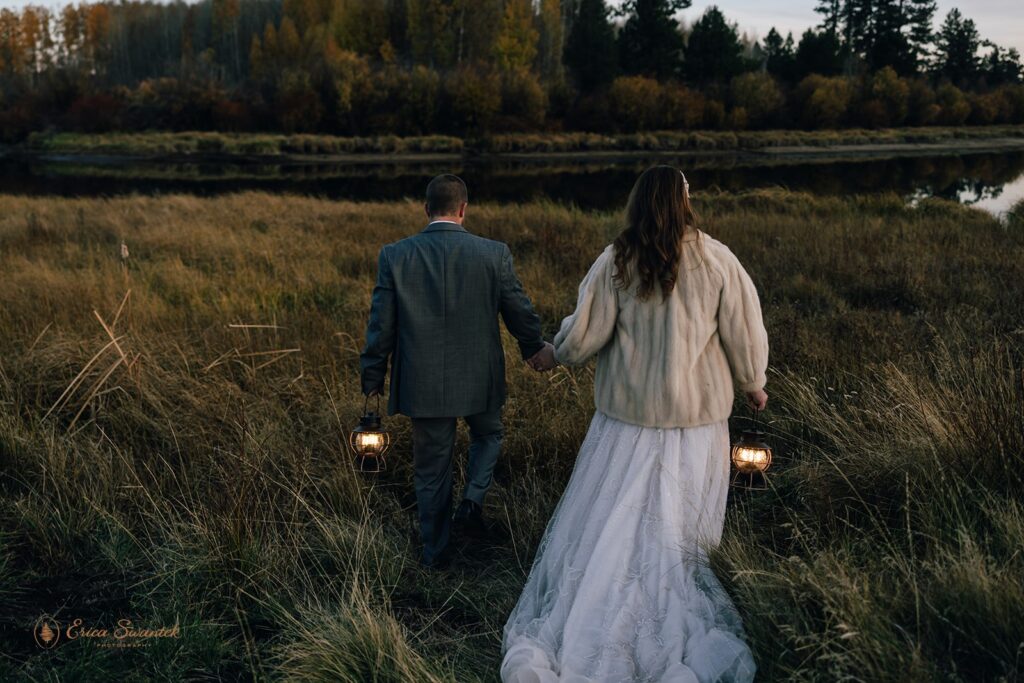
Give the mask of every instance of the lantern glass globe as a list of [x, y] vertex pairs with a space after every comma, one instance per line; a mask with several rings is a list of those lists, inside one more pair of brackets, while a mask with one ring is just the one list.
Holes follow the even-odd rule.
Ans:
[[377, 412], [367, 411], [360, 419], [359, 423], [349, 435], [348, 444], [355, 457], [356, 465], [360, 471], [369, 472], [379, 472], [384, 470], [385, 466], [384, 455], [390, 447], [391, 440], [390, 435], [381, 425], [381, 417]]
[[364, 432], [355, 434], [356, 449], [357, 453], [366, 455], [380, 453], [384, 444], [384, 435], [378, 432]]
[[771, 460], [771, 449], [766, 447], [739, 444], [733, 447], [732, 456], [732, 460], [738, 471], [746, 473], [749, 472], [764, 472], [770, 464]]

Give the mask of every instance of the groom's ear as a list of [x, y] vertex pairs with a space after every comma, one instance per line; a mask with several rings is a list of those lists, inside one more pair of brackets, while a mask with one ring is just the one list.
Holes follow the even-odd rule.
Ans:
[[468, 202], [462, 202], [459, 209], [458, 216], [459, 218], [463, 218], [465, 214], [465, 210], [467, 206]]
[[429, 209], [429, 204], [425, 202], [424, 205], [424, 210], [426, 215], [428, 219], [431, 217]]

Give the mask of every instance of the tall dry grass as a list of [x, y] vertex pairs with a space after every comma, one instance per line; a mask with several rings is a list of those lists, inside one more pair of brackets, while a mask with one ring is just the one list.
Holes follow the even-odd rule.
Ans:
[[[487, 508], [514, 532], [506, 547], [466, 552], [453, 572], [428, 576], [415, 563], [416, 538], [407, 419], [388, 419], [397, 443], [386, 476], [370, 482], [352, 472], [341, 441], [362, 408], [357, 368], [378, 248], [424, 226], [419, 203], [353, 203], [245, 192], [212, 200], [184, 196], [81, 199], [0, 198], [0, 595], [4, 624], [0, 678], [103, 679], [496, 680], [503, 621], [518, 596], [536, 544], [565, 483], [592, 412], [592, 368], [530, 373], [506, 336], [510, 398], [505, 410], [506, 440]], [[833, 198], [765, 191], [698, 197], [706, 230], [733, 248], [759, 285], [771, 342], [770, 423], [780, 462], [766, 492], [732, 492], [724, 537], [712, 560], [743, 615], [763, 680], [1016, 680], [1020, 675], [1024, 628], [1024, 508], [1024, 416], [1022, 342], [1024, 235], [1016, 224], [935, 199], [909, 209], [898, 196]], [[470, 206], [468, 229], [510, 243], [521, 276], [551, 335], [573, 305], [579, 279], [619, 227], [619, 215], [533, 203]], [[128, 654], [68, 642], [45, 654], [25, 634], [44, 610], [109, 623], [127, 614], [139, 621], [181, 623], [182, 638]]]

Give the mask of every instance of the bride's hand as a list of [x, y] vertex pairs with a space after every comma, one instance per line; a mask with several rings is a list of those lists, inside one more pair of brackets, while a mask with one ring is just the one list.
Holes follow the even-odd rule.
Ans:
[[760, 411], [765, 409], [767, 403], [768, 397], [766, 393], [763, 389], [750, 392], [746, 392], [747, 401], [748, 405], [751, 409]]
[[526, 361], [531, 368], [539, 372], [543, 372], [551, 370], [558, 364], [554, 355], [554, 346], [546, 341], [544, 347], [533, 356]]

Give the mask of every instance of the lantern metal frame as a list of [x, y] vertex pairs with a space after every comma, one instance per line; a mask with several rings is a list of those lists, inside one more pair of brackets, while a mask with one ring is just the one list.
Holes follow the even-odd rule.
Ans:
[[[376, 394], [377, 410], [373, 411], [368, 409], [369, 396], [365, 396], [363, 413], [358, 424], [349, 434], [348, 445], [354, 456], [354, 461], [356, 469], [361, 472], [378, 473], [386, 470], [386, 461], [385, 456], [391, 445], [391, 437], [388, 431], [382, 427], [382, 417], [380, 413], [380, 394]], [[375, 434], [381, 435], [381, 445], [378, 452], [372, 453], [357, 445], [361, 434]]]
[[[750, 428], [743, 430], [738, 440], [730, 445], [730, 462], [735, 471], [731, 483], [737, 487], [749, 489], [768, 489], [766, 472], [772, 464], [774, 450], [767, 440], [768, 436], [765, 431], [758, 429], [758, 409], [753, 409], [753, 422]], [[766, 460], [762, 466], [758, 463], [749, 463], [745, 466], [737, 463], [736, 455], [739, 450], [745, 448], [766, 452]]]

